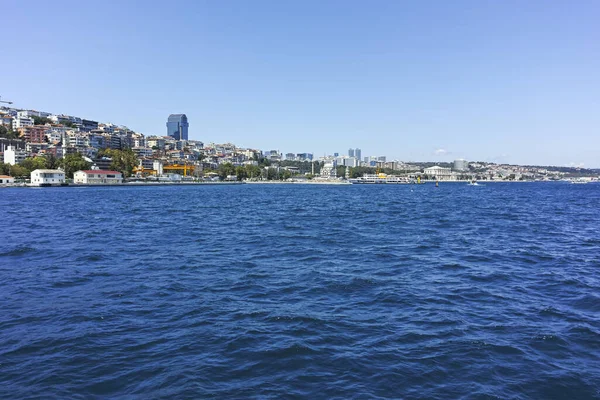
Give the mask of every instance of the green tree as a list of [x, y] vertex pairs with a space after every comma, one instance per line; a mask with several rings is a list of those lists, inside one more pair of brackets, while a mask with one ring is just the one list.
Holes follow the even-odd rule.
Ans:
[[128, 177], [132, 175], [134, 168], [138, 166], [138, 161], [137, 157], [134, 152], [130, 149], [121, 150], [106, 148], [99, 151], [97, 157], [109, 157], [112, 161], [110, 167], [111, 169], [122, 173], [124, 177]]
[[244, 167], [246, 171], [246, 176], [251, 179], [254, 178], [259, 178], [261, 175], [261, 168], [257, 166], [249, 164], [248, 164]]
[[6, 163], [0, 162], [0, 174], [5, 175], [9, 175], [10, 173], [10, 164]]
[[47, 153], [45, 156], [46, 162], [46, 167], [49, 169], [57, 169], [60, 165], [60, 161], [55, 155], [51, 153]]
[[13, 131], [11, 127], [7, 127], [3, 125], [0, 125], [0, 137], [3, 137], [9, 139], [15, 139], [19, 137], [18, 132]]
[[10, 175], [16, 178], [29, 178], [30, 176], [30, 171], [23, 167], [17, 164], [18, 165], [14, 165], [10, 166], [10, 170], [9, 175]]
[[124, 177], [128, 177], [132, 175], [133, 170], [138, 164], [137, 156], [135, 154], [132, 149], [126, 149], [124, 150], [111, 150], [111, 159], [112, 157], [111, 169], [117, 171], [122, 172]]
[[48, 168], [47, 161], [44, 157], [32, 157], [34, 158], [29, 157], [20, 163], [20, 165], [30, 171], [30, 172], [37, 169], [46, 169]]
[[65, 172], [66, 178], [73, 178], [74, 171], [83, 170], [87, 170], [91, 167], [91, 163], [86, 161], [80, 153], [74, 153], [72, 154], [68, 154], [61, 160], [60, 164], [63, 168]]
[[225, 163], [221, 164], [220, 164], [218, 169], [217, 172], [222, 180], [226, 179], [228, 175], [234, 175], [236, 174], [236, 170], [232, 163]]
[[280, 179], [282, 180], [286, 180], [292, 177], [292, 175], [291, 171], [287, 170], [284, 170], [281, 175]]
[[49, 119], [45, 117], [43, 117], [33, 116], [34, 125], [44, 125], [48, 123], [52, 123], [53, 122]]
[[245, 168], [241, 166], [239, 166], [235, 168], [235, 173], [236, 175], [238, 180], [240, 181], [247, 178], [248, 177], [247, 172]]

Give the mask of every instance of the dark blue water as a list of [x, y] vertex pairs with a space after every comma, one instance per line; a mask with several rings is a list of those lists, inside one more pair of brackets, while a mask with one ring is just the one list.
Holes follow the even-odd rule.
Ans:
[[438, 398], [545, 398], [577, 399], [600, 398], [600, 185], [514, 183], [471, 187], [465, 184], [406, 186], [354, 186], [264, 185], [169, 187], [0, 189], [0, 398], [307, 398], [311, 399]]

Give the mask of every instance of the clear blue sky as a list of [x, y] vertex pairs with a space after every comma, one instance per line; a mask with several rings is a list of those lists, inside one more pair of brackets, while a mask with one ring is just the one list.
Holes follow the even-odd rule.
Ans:
[[445, 161], [461, 157], [473, 160], [535, 164], [600, 166], [600, 0], [561, 1], [506, 0], [440, 1], [227, 1], [38, 1], [4, 0], [1, 10], [3, 55], [0, 65], [0, 95], [17, 106], [73, 115], [126, 125], [147, 135], [166, 133], [165, 122], [169, 113], [186, 113], [190, 122], [190, 138], [286, 152], [345, 153], [349, 147], [361, 147], [363, 155], [388, 155], [388, 159]]

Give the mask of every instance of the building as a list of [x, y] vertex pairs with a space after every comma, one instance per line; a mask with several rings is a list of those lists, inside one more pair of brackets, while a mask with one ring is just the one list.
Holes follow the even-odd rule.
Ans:
[[27, 152], [22, 149], [18, 149], [13, 146], [7, 146], [4, 151], [4, 163], [12, 165], [18, 164], [25, 160], [27, 156]]
[[450, 168], [446, 168], [439, 166], [436, 166], [438, 165], [427, 168], [425, 168], [424, 171], [425, 174], [431, 177], [434, 177], [439, 180], [447, 180], [452, 179], [453, 175], [454, 176]]
[[172, 114], [168, 116], [168, 120], [166, 124], [167, 128], [167, 135], [177, 140], [188, 140], [188, 128], [189, 126], [186, 114]]
[[462, 159], [456, 159], [458, 160], [454, 160], [453, 166], [453, 170], [458, 171], [467, 171], [469, 168], [469, 164], [466, 160]]
[[348, 157], [355, 157], [355, 150], [352, 148], [351, 147], [348, 151]]
[[336, 164], [334, 160], [333, 162], [326, 162], [321, 169], [320, 174], [321, 178], [330, 179], [335, 179], [337, 176]]
[[26, 142], [40, 143], [46, 141], [46, 133], [49, 129], [45, 126], [25, 126], [18, 129], [20, 136], [24, 138]]
[[74, 173], [74, 184], [121, 184], [123, 180], [122, 174], [118, 171], [102, 170], [81, 170]]
[[97, 129], [99, 125], [97, 121], [82, 119], [79, 128], [80, 126], [80, 131], [85, 132], [90, 132]]
[[0, 184], [9, 184], [14, 183], [14, 178], [10, 176], [4, 175], [0, 175]]
[[25, 117], [17, 117], [12, 120], [12, 126], [13, 130], [16, 130], [23, 127], [29, 126], [33, 126], [34, 122], [33, 118]]
[[354, 155], [356, 159], [360, 162], [361, 160], [361, 150], [360, 148], [356, 148], [354, 152]]
[[41, 169], [37, 169], [31, 172], [31, 186], [44, 186], [61, 185], [65, 184], [65, 175], [64, 171], [60, 170]]

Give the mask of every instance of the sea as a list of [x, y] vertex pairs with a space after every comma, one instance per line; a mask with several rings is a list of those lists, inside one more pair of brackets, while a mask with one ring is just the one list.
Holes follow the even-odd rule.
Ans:
[[445, 183], [414, 185], [189, 185], [116, 187], [0, 188], [0, 399], [585, 399], [600, 398], [600, 184], [574, 185], [566, 183], [490, 183], [477, 185]]

